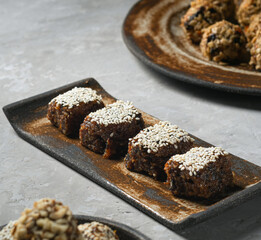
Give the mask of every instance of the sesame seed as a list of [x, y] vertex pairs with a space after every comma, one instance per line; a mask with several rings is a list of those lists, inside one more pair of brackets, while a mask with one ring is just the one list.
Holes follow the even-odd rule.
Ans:
[[99, 104], [102, 100], [102, 98], [99, 94], [98, 96], [96, 91], [91, 89], [92, 88], [78, 88], [76, 87], [71, 90], [59, 95], [51, 100], [49, 104], [53, 102], [55, 102], [63, 106], [67, 106], [69, 110], [75, 106], [79, 106], [80, 103], [88, 103], [93, 101], [97, 101]]
[[138, 134], [133, 138], [131, 139], [131, 143], [135, 146], [140, 146], [149, 150], [146, 152], [150, 153], [151, 151], [156, 152], [157, 152], [160, 147], [168, 146], [169, 145], [173, 145], [177, 149], [180, 142], [192, 142], [195, 140], [189, 136], [187, 132], [181, 129], [178, 126], [174, 125], [173, 126], [170, 122], [164, 121], [159, 122], [159, 123], [144, 129]]
[[182, 171], [185, 170], [189, 171], [189, 175], [191, 176], [196, 175], [198, 171], [202, 169], [208, 164], [211, 162], [217, 162], [215, 161], [221, 157], [219, 156], [225, 156], [229, 154], [221, 148], [219, 147], [211, 147], [207, 148], [201, 147], [196, 147], [191, 149], [191, 150], [184, 154], [179, 154], [175, 155], [170, 158], [170, 161], [175, 162], [179, 164], [178, 168]]
[[104, 124], [106, 127], [110, 124], [117, 124], [129, 122], [130, 123], [140, 114], [130, 101], [125, 102], [121, 100], [119, 100], [114, 103], [106, 106], [106, 107], [95, 112], [90, 113], [89, 116], [91, 118], [91, 122], [96, 122], [99, 124]]

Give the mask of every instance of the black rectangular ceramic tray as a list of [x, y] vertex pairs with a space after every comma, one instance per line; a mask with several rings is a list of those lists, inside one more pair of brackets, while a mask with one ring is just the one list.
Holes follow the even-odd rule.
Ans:
[[[75, 87], [89, 87], [96, 90], [103, 98], [105, 104], [111, 103], [116, 100], [110, 95], [93, 79], [85, 79], [12, 104], [5, 106], [3, 109], [7, 117], [14, 129], [20, 137], [81, 174], [95, 182], [150, 216], [169, 228], [173, 230], [181, 229], [203, 221], [245, 201], [256, 196], [261, 193], [261, 169], [260, 167], [238, 157], [230, 155], [234, 177], [234, 182], [237, 187], [229, 192], [221, 199], [214, 202], [202, 201], [195, 201], [174, 197], [163, 182], [156, 181], [149, 177], [136, 173], [131, 172], [126, 169], [122, 160], [113, 160], [103, 159], [101, 155], [93, 153], [81, 145], [78, 139], [72, 139], [65, 136], [49, 123], [46, 117], [48, 102], [57, 95], [65, 92]], [[159, 120], [141, 111], [147, 127], [148, 126], [157, 123]], [[193, 136], [196, 140], [194, 145], [201, 146], [211, 146], [211, 145]]]

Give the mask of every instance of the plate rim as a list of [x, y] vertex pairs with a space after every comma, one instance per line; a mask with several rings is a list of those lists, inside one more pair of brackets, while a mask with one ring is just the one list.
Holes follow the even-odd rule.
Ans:
[[[101, 178], [97, 178], [96, 174], [88, 173], [88, 174], [78, 166], [74, 165], [67, 161], [62, 157], [36, 141], [28, 134], [17, 126], [12, 120], [12, 111], [26, 104], [33, 102], [41, 101], [42, 98], [49, 97], [50, 95], [56, 95], [60, 92], [63, 92], [74, 87], [78, 87], [89, 83], [94, 84], [102, 89], [107, 94], [112, 97], [94, 78], [88, 78], [68, 84], [62, 86], [28, 98], [7, 105], [2, 108], [8, 120], [15, 131], [20, 137], [31, 144], [49, 155], [68, 167], [79, 173], [107, 190], [136, 208], [165, 226], [172, 230], [180, 230], [205, 221], [230, 208], [236, 206], [254, 198], [261, 193], [261, 181], [239, 191], [228, 197], [221, 200], [205, 210], [191, 215], [180, 221], [175, 223], [151, 211], [135, 201], [135, 198], [125, 193], [116, 186], [105, 179]], [[259, 166], [255, 164], [248, 161], [246, 162], [256, 166]]]
[[172, 70], [167, 67], [153, 62], [146, 54], [136, 43], [132, 36], [127, 34], [125, 30], [126, 23], [130, 14], [137, 5], [144, 0], [140, 0], [134, 4], [128, 12], [123, 22], [121, 30], [123, 41], [130, 52], [140, 61], [148, 67], [153, 69], [153, 70], [173, 79], [176, 80], [187, 83], [194, 84], [194, 85], [212, 89], [222, 91], [233, 93], [249, 95], [257, 96], [261, 96], [261, 89], [255, 88], [245, 87], [247, 88], [232, 85], [230, 84], [227, 85], [223, 84], [218, 84], [211, 82], [205, 81], [199, 78], [194, 77], [188, 74], [188, 76], [184, 73]]

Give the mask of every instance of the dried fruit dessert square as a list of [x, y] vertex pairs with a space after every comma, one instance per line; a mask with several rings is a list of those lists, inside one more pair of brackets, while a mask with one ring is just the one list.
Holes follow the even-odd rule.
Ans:
[[103, 158], [110, 158], [113, 156], [121, 156], [127, 152], [128, 139], [136, 135], [144, 126], [144, 122], [141, 115], [134, 106], [129, 102], [125, 102], [120, 100], [112, 104], [108, 105], [104, 108], [97, 111], [89, 114], [85, 119], [81, 126], [79, 135], [82, 145], [97, 153], [103, 154]]
[[79, 133], [80, 124], [81, 124], [86, 116], [91, 112], [95, 111], [104, 107], [104, 104], [102, 100], [102, 97], [97, 94], [96, 91], [89, 88], [78, 88], [76, 87], [71, 90], [59, 95], [50, 101], [48, 105], [48, 111], [47, 116], [51, 123], [59, 129], [63, 134], [68, 135], [75, 135]]
[[188, 133], [181, 129], [177, 126], [165, 121], [158, 122], [159, 123], [144, 129], [138, 134], [134, 138], [130, 139], [128, 147], [128, 153], [125, 158], [125, 164], [128, 170], [139, 172], [143, 172], [157, 179], [166, 179], [166, 175], [164, 171], [164, 166], [171, 156], [175, 154], [184, 153], [192, 147], [194, 139], [189, 136]]
[[231, 167], [231, 163], [227, 157], [228, 153], [227, 153], [222, 149], [218, 147], [212, 147], [208, 148], [200, 147], [193, 148], [186, 153], [182, 155], [176, 155], [170, 158], [170, 160], [165, 164], [165, 169], [167, 176], [167, 181], [170, 185], [170, 188], [173, 194], [178, 196], [193, 197], [205, 198], [207, 199], [217, 197], [225, 192], [228, 187], [232, 186], [233, 178]]

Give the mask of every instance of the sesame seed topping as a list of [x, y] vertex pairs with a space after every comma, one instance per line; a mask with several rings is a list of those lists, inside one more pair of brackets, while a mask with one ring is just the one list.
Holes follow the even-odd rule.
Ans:
[[116, 124], [128, 122], [130, 123], [136, 118], [137, 121], [137, 116], [139, 113], [135, 107], [134, 107], [130, 101], [125, 102], [121, 100], [119, 100], [114, 103], [106, 106], [106, 107], [99, 110], [95, 112], [90, 113], [89, 116], [91, 118], [91, 122], [96, 122], [99, 124], [104, 124], [106, 127], [110, 124]]
[[12, 240], [13, 238], [11, 234], [12, 229], [14, 228], [14, 223], [16, 222], [10, 221], [0, 232], [0, 239], [3, 240]]
[[63, 106], [67, 106], [69, 110], [75, 106], [79, 106], [80, 103], [88, 103], [93, 101], [97, 101], [99, 104], [102, 100], [102, 98], [99, 94], [98, 96], [96, 91], [91, 89], [92, 88], [78, 88], [76, 87], [71, 90], [59, 95], [51, 100], [49, 104], [55, 101], [56, 103], [61, 105]]
[[131, 143], [135, 146], [141, 146], [146, 149], [148, 153], [155, 152], [157, 152], [159, 148], [164, 146], [173, 145], [177, 149], [180, 142], [192, 142], [195, 140], [189, 136], [187, 132], [181, 129], [178, 126], [174, 125], [173, 126], [170, 122], [164, 121], [159, 122], [159, 123], [144, 129], [138, 134], [133, 138], [131, 139]]
[[189, 175], [191, 176], [196, 175], [198, 171], [204, 168], [207, 164], [211, 162], [215, 162], [219, 157], [228, 155], [228, 153], [221, 148], [219, 147], [211, 147], [207, 148], [201, 147], [196, 147], [191, 149], [191, 150], [184, 154], [179, 154], [175, 155], [170, 158], [170, 161], [179, 163], [179, 164], [178, 168], [182, 171], [186, 170], [189, 171]]

